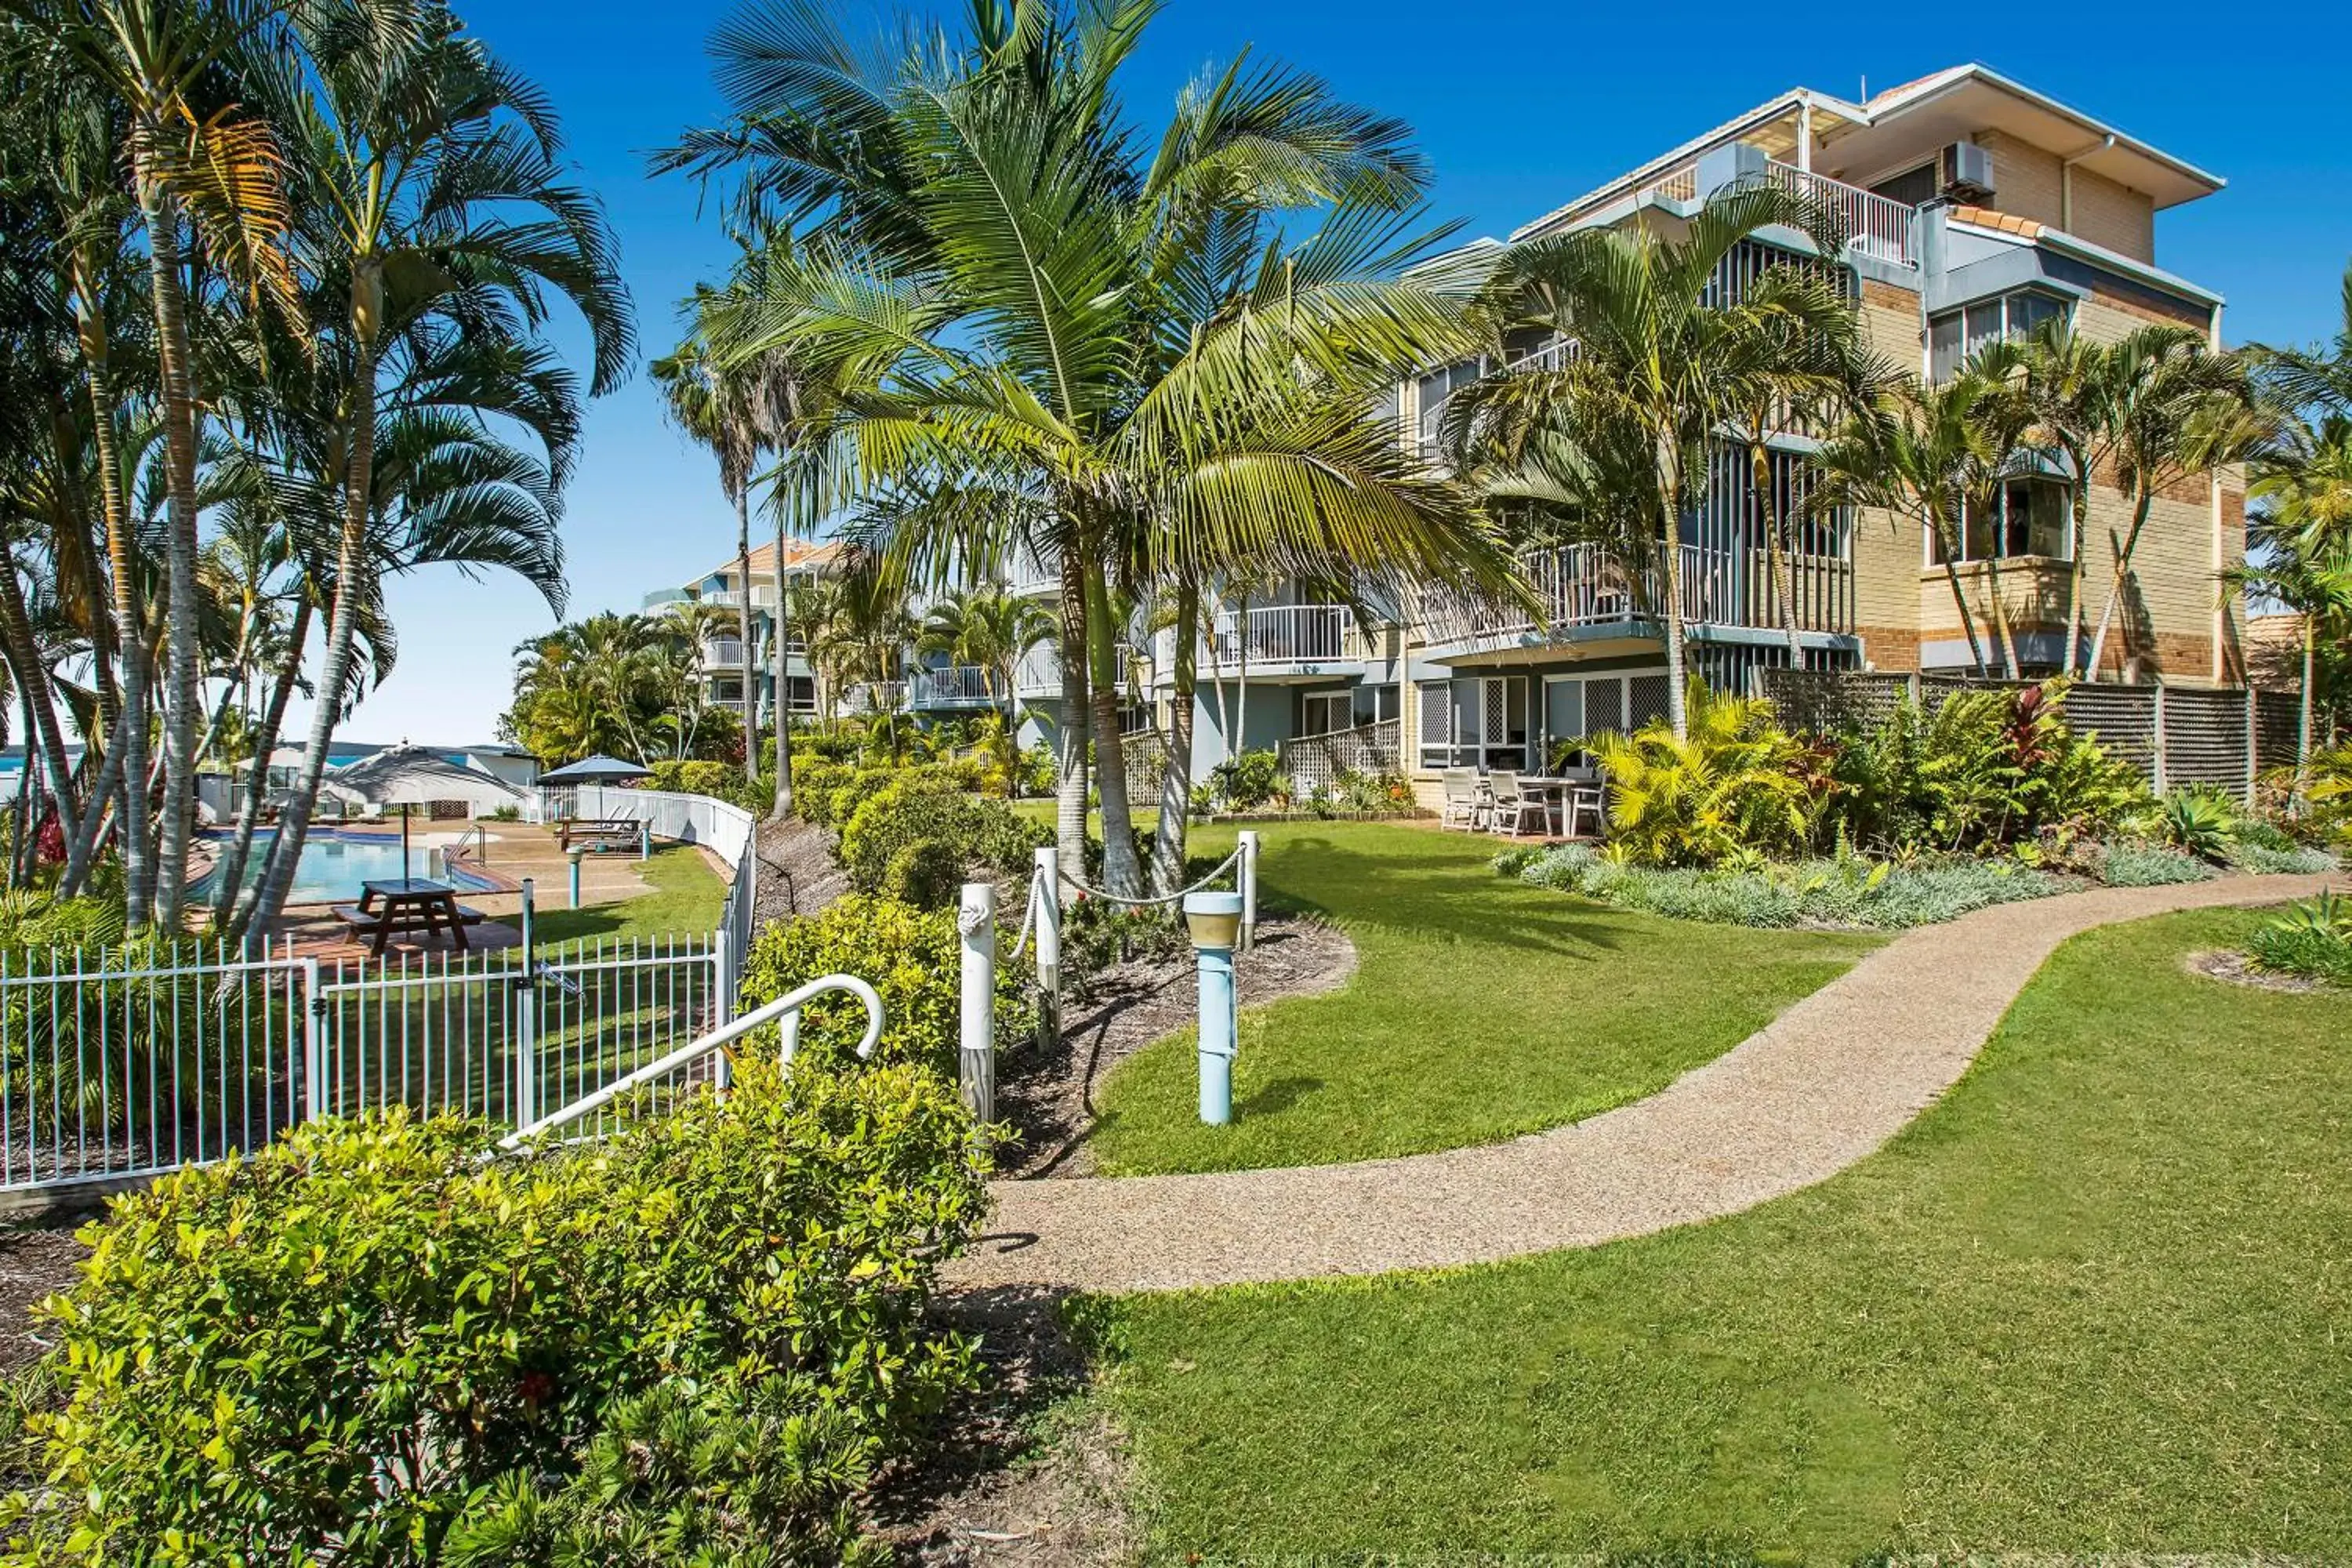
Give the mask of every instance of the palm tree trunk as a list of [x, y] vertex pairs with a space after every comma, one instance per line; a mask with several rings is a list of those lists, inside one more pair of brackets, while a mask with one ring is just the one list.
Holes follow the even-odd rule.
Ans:
[[2313, 744], [2314, 719], [2314, 691], [2316, 680], [2316, 610], [2307, 607], [2302, 615], [2302, 675], [2298, 713], [2298, 749], [2292, 792], [2295, 803], [2302, 804], [2306, 787], [2308, 764]]
[[1764, 521], [1767, 544], [1768, 569], [1776, 605], [1786, 637], [1791, 670], [1801, 670], [1804, 667], [1803, 648], [1798, 628], [1793, 584], [1782, 547], [1781, 524], [1771, 472], [1769, 450], [1760, 440], [1749, 443], [1752, 479]]
[[153, 177], [141, 156], [135, 181], [149, 241], [161, 389], [160, 408], [166, 445], [168, 665], [165, 690], [165, 789], [155, 868], [155, 915], [168, 928], [176, 927], [184, 897], [193, 804], [199, 656], [196, 574], [198, 548], [194, 395], [179, 240], [177, 202]]
[[[749, 485], [735, 486], [735, 500], [739, 527], [738, 579], [740, 590], [738, 605], [740, 676], [746, 773], [756, 780], [760, 733], [751, 632]], [[781, 548], [777, 564], [779, 583], [782, 580]]]
[[2144, 483], [2136, 500], [2134, 519], [2116, 554], [2114, 580], [2107, 594], [2091, 646], [2086, 679], [2096, 681], [2102, 665], [2104, 647], [2143, 531], [2151, 512], [2155, 491]]
[[784, 565], [786, 539], [782, 513], [779, 509], [776, 544], [777, 603], [773, 619], [774, 645], [772, 653], [775, 689], [776, 784], [769, 820], [782, 821], [793, 816], [795, 803], [791, 749], [791, 626]]
[[[100, 500], [104, 513], [116, 658], [120, 664], [120, 721], [116, 727], [123, 754], [117, 773], [121, 780], [144, 779], [148, 766], [147, 708], [151, 681], [117, 437], [107, 327], [93, 269], [78, 262], [78, 290], [84, 302], [78, 321], [92, 405], [92, 440], [100, 472]], [[154, 873], [147, 813], [126, 808], [121, 816], [127, 911], [133, 931], [146, 924], [152, 896]], [[103, 815], [103, 792], [92, 795], [92, 812]]]
[[1062, 621], [1056, 816], [1057, 857], [1063, 877], [1074, 880], [1084, 879], [1088, 786], [1087, 761], [1089, 723], [1088, 651], [1090, 644], [1085, 578], [1074, 549], [1065, 548], [1061, 566], [1060, 606]]
[[315, 808], [352, 658], [371, 512], [376, 374], [376, 329], [381, 319], [382, 260], [371, 257], [361, 259], [352, 283], [352, 319], [360, 351], [351, 386], [344, 520], [340, 534], [323, 666], [319, 679], [305, 758], [261, 877], [235, 922], [248, 945], [264, 939], [283, 908]]
[[300, 596], [289, 634], [289, 645], [256, 738], [256, 752], [247, 767], [247, 785], [229, 846], [224, 855], [215, 885], [215, 920], [226, 938], [242, 936], [242, 925], [230, 923], [255, 839], [259, 814], [267, 794], [269, 761], [277, 747], [286, 711], [299, 672], [315, 605], [308, 592]]
[[1197, 641], [1202, 599], [1197, 579], [1188, 574], [1180, 580], [1177, 592], [1176, 627], [1171, 719], [1162, 773], [1153, 848], [1152, 888], [1155, 896], [1170, 896], [1183, 885], [1186, 861], [1197, 669]]
[[79, 837], [79, 818], [72, 798], [72, 776], [47, 668], [42, 661], [13, 558], [13, 540], [0, 528], [0, 637], [5, 637], [6, 656], [31, 731], [26, 737], [27, 777], [30, 759], [37, 743], [47, 767], [58, 819], [68, 844]]
[[[97, 855], [110, 800], [119, 789], [126, 752], [123, 742], [129, 714], [127, 710], [119, 710], [103, 759], [87, 795], [80, 832], [68, 844], [67, 863], [56, 893], [59, 900], [79, 896]], [[136, 813], [120, 813], [123, 817], [135, 816]]]
[[1664, 637], [1668, 688], [1668, 719], [1672, 733], [1678, 739], [1687, 739], [1686, 664], [1682, 600], [1679, 524], [1680, 463], [1671, 433], [1659, 437], [1655, 449], [1655, 469], [1661, 511], [1664, 591]]
[[2081, 603], [2084, 582], [2084, 549], [2088, 520], [2089, 463], [2084, 462], [2074, 489], [2072, 511], [2073, 523], [2065, 610], [2064, 653], [2061, 674], [2072, 679], [2078, 673], [2081, 649]]
[[1091, 716], [1096, 742], [1097, 791], [1102, 806], [1105, 890], [1119, 898], [1139, 898], [1143, 892], [1142, 868], [1136, 853], [1120, 724], [1116, 637], [1110, 619], [1108, 584], [1099, 567], [1086, 575], [1085, 585], [1089, 637]]
[[1246, 735], [1249, 655], [1250, 651], [1249, 595], [1245, 591], [1242, 595], [1235, 614], [1236, 630], [1236, 653], [1235, 709], [1237, 716], [1229, 737], [1229, 753], [1237, 757], [1247, 752]]
[[1981, 679], [1989, 670], [1975, 623], [1958, 569], [1961, 548], [1960, 542], [1934, 513], [1931, 502], [1924, 520], [1925, 526], [1937, 541], [1948, 585], [1969, 652], [1971, 665]]
[[1986, 577], [1991, 630], [2004, 677], [2014, 681], [2021, 678], [2020, 663], [2016, 653], [2014, 637], [2002, 595], [2000, 571], [2000, 556], [1997, 552], [1987, 559]]

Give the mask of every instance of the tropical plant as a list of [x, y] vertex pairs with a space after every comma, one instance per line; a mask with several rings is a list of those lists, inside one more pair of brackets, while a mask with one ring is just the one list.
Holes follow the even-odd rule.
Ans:
[[924, 616], [915, 642], [918, 652], [943, 656], [952, 664], [982, 670], [988, 698], [1000, 706], [997, 737], [1004, 767], [1012, 771], [1020, 718], [1014, 693], [1018, 668], [1034, 651], [1055, 644], [1059, 632], [1054, 615], [1037, 599], [990, 587], [954, 591], [933, 603]]
[[2257, 930], [2249, 943], [2250, 965], [2259, 972], [2298, 976], [2352, 987], [2352, 903], [2331, 891], [2295, 905]]
[[1779, 727], [1771, 704], [1761, 700], [1716, 693], [1694, 679], [1686, 694], [1683, 733], [1666, 721], [1654, 721], [1630, 735], [1603, 734], [1590, 742], [1607, 776], [1612, 853], [1632, 863], [1663, 867], [1706, 867], [1738, 856], [1790, 854], [1809, 842], [1832, 788], [1812, 747]]
[[[874, 49], [856, 47], [814, 10], [782, 1], [751, 7], [715, 37], [733, 121], [685, 140], [668, 165], [739, 180], [738, 209], [823, 223], [824, 241], [799, 247], [715, 339], [735, 354], [790, 350], [840, 397], [803, 462], [785, 471], [812, 514], [845, 499], [866, 507], [858, 531], [893, 563], [939, 580], [1019, 552], [1059, 565], [1062, 676], [1059, 843], [1072, 874], [1083, 858], [1088, 740], [1118, 733], [1114, 591], [1253, 561], [1301, 571], [1391, 564], [1432, 581], [1507, 580], [1507, 563], [1440, 478], [1418, 472], [1373, 405], [1377, 393], [1419, 364], [1470, 349], [1454, 312], [1427, 289], [1391, 275], [1426, 247], [1402, 218], [1426, 175], [1397, 125], [1334, 100], [1319, 82], [1279, 68], [1229, 68], [1186, 92], [1164, 136], [1136, 135], [1115, 89], [1153, 7], [972, 6], [964, 23]], [[1141, 890], [1120, 750], [1093, 748], [1110, 886], [1125, 895]]]
[[2159, 843], [2217, 864], [2227, 858], [2237, 838], [2240, 822], [2238, 808], [2225, 795], [2207, 787], [2172, 790], [2159, 799], [2154, 811], [2144, 820], [2147, 830]]

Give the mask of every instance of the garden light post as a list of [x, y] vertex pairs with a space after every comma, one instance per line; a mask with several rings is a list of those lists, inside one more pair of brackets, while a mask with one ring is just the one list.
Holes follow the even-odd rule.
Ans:
[[570, 907], [576, 910], [581, 906], [582, 863], [585, 848], [585, 845], [573, 845], [566, 850], [569, 865]]
[[993, 999], [996, 950], [996, 888], [987, 882], [963, 886], [958, 910], [958, 928], [961, 943], [959, 1079], [963, 1101], [977, 1120], [984, 1123], [994, 1121]]
[[1182, 907], [1198, 961], [1199, 1030], [1199, 1118], [1206, 1125], [1228, 1125], [1232, 1120], [1232, 1074], [1237, 1046], [1237, 1001], [1234, 963], [1243, 921], [1244, 898], [1239, 892], [1203, 891], [1186, 895]]
[[1238, 835], [1239, 860], [1237, 874], [1237, 886], [1243, 901], [1237, 951], [1245, 954], [1254, 949], [1257, 913], [1257, 874], [1261, 843], [1259, 834], [1254, 830], [1244, 830]]

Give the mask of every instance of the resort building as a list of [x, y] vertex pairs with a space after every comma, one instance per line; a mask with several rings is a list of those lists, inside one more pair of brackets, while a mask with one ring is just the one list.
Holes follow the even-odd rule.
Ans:
[[[777, 544], [772, 542], [756, 546], [749, 554], [747, 577], [741, 559], [732, 558], [688, 584], [648, 593], [641, 603], [645, 611], [680, 611], [698, 605], [734, 613], [749, 602], [751, 639], [750, 650], [757, 705], [762, 713], [773, 713], [776, 702], [773, 652], [782, 586], [825, 576], [837, 569], [843, 549], [838, 543], [817, 544], [798, 539], [787, 541], [780, 582]], [[699, 641], [707, 701], [731, 707], [741, 704], [744, 646], [739, 616], [712, 616]], [[816, 678], [802, 635], [793, 632], [787, 650], [788, 700], [794, 713], [815, 713], [817, 707]]]
[[[1966, 64], [1857, 102], [1797, 88], [1524, 226], [1513, 241], [1604, 226], [1641, 226], [1670, 237], [1722, 186], [1762, 180], [1811, 195], [1839, 216], [1866, 340], [1877, 353], [1933, 381], [1982, 344], [2064, 315], [2084, 337], [2113, 342], [2146, 321], [2180, 323], [2221, 339], [2221, 296], [2158, 265], [2156, 214], [2220, 190], [2220, 179], [1980, 66]], [[1405, 632], [1402, 766], [1430, 785], [1446, 765], [1542, 767], [1550, 741], [1639, 722], [1665, 710], [1666, 684], [1654, 584], [1634, 583], [1600, 551], [1571, 546], [1531, 552], [1524, 563], [1543, 604], [1543, 618], [1424, 594]], [[1808, 667], [1969, 672], [1971, 655], [1936, 541], [1918, 519], [1867, 511], [1821, 516], [1802, 524], [1792, 559], [1797, 627]], [[2105, 652], [2109, 679], [2208, 685], [2243, 679], [2240, 627], [2215, 579], [2244, 552], [2244, 481], [2228, 470], [2158, 496]], [[2068, 573], [2083, 560], [2082, 619], [2094, 623], [2106, 600], [2131, 507], [2107, 474], [2090, 475], [2089, 538], [2073, 537], [2072, 476], [2053, 468], [2009, 483], [1993, 515], [1966, 518], [1957, 574], [1979, 629], [1990, 624], [1993, 588], [2024, 672], [2053, 673], [2063, 660]], [[1701, 507], [1681, 523], [1682, 603], [1692, 668], [1718, 685], [1744, 689], [1750, 669], [1789, 663], [1788, 639], [1769, 583], [1759, 500], [1746, 454], [1727, 445], [1716, 454]], [[1399, 391], [1407, 435], [1433, 449], [1446, 395], [1486, 366], [1433, 370]], [[1770, 439], [1780, 516], [1794, 516], [1816, 442], [1793, 431]], [[1811, 247], [1795, 231], [1768, 231], [1726, 265], [1726, 289]], [[1486, 241], [1444, 262], [1475, 270]], [[1557, 342], [1528, 345], [1528, 353], [1574, 353]]]

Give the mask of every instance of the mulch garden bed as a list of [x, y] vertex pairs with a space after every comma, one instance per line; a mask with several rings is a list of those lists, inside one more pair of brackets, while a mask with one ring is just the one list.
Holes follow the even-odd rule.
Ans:
[[[997, 1117], [1013, 1127], [1021, 1141], [998, 1155], [1001, 1173], [1023, 1178], [1092, 1176], [1096, 1172], [1087, 1138], [1097, 1120], [1093, 1090], [1113, 1067], [1145, 1046], [1192, 1025], [1197, 1020], [1196, 963], [1189, 951], [1171, 959], [1130, 962], [1098, 979], [1089, 1001], [1066, 1005], [1061, 1041], [1055, 1047], [1008, 1047], [999, 1067]], [[1343, 931], [1317, 921], [1285, 919], [1261, 921], [1255, 948], [1236, 963], [1243, 1006], [1334, 991], [1354, 973], [1355, 947]]]
[[2270, 991], [2294, 994], [2306, 994], [2327, 988], [2323, 981], [2301, 976], [2262, 972], [2252, 968], [2248, 955], [2238, 951], [2195, 952], [2185, 961], [2192, 972], [2221, 982]]

